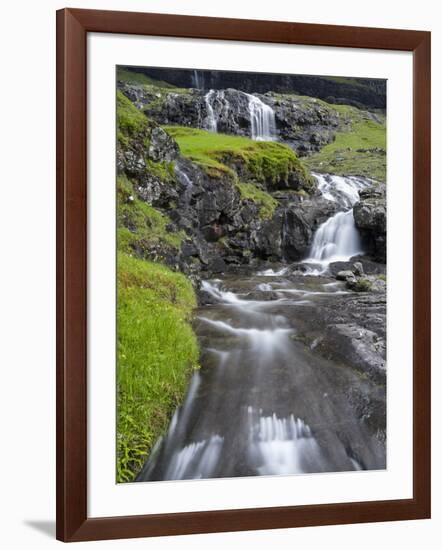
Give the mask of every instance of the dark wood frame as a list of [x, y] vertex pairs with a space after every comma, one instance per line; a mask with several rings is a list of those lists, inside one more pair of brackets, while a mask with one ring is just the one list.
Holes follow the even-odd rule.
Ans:
[[[65, 9], [57, 12], [57, 506], [57, 539], [64, 541], [73, 541], [276, 528], [430, 518], [430, 32], [248, 20], [242, 20], [141, 13]], [[87, 116], [86, 76], [87, 54], [86, 38], [88, 32], [115, 33], [278, 43], [407, 51], [413, 52], [414, 72], [414, 103], [413, 176], [414, 180], [413, 277], [413, 377], [413, 499], [334, 504], [279, 507], [101, 518], [87, 518], [87, 260], [87, 211], [86, 138]]]

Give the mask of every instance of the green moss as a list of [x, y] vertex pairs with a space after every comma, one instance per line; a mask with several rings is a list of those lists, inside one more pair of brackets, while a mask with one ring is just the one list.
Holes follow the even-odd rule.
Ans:
[[204, 130], [178, 126], [164, 127], [170, 135], [176, 140], [183, 155], [200, 165], [210, 175], [215, 177], [223, 174], [238, 175], [240, 179], [246, 179], [276, 187], [282, 184], [287, 184], [289, 178], [295, 176], [307, 190], [312, 190], [314, 185], [304, 166], [290, 147], [279, 143], [255, 141], [244, 137], [209, 132]]
[[132, 138], [139, 136], [146, 133], [150, 134], [150, 126], [147, 117], [135, 107], [131, 101], [119, 91], [117, 91], [117, 139], [123, 144], [127, 146]]
[[152, 174], [162, 181], [166, 183], [175, 183], [174, 161], [170, 162], [164, 161], [155, 162], [147, 158], [145, 159], [146, 165], [146, 171]]
[[174, 410], [182, 401], [191, 372], [198, 367], [198, 344], [190, 325], [191, 310], [197, 304], [191, 283], [182, 274], [173, 272], [163, 265], [136, 259], [120, 252], [118, 256], [118, 325], [117, 374], [118, 378], [117, 393], [117, 482], [132, 481], [141, 468], [156, 440], [166, 429]]
[[376, 115], [378, 122], [365, 112], [346, 105], [335, 105], [334, 107], [340, 114], [342, 118], [348, 122], [347, 128], [343, 131], [337, 133], [334, 141], [322, 148], [320, 152], [313, 155], [305, 160], [305, 164], [311, 169], [316, 171], [341, 175], [358, 175], [372, 178], [381, 181], [386, 181], [386, 156], [383, 151], [374, 151], [374, 149], [386, 150], [386, 127], [384, 118], [381, 114]]
[[371, 290], [372, 286], [371, 282], [367, 279], [362, 278], [358, 278], [355, 283], [353, 283], [351, 287], [353, 291], [360, 292], [367, 292]]
[[117, 208], [118, 240], [118, 248], [126, 252], [132, 252], [135, 250], [144, 251], [148, 254], [149, 250], [153, 245], [162, 244], [169, 248], [175, 249], [179, 249], [185, 236], [184, 232], [172, 232], [168, 231], [167, 226], [170, 222], [169, 218], [155, 208], [140, 200], [135, 197], [132, 184], [128, 178], [120, 175], [117, 179], [117, 187], [118, 201]]
[[259, 208], [259, 215], [261, 219], [268, 219], [272, 217], [277, 206], [278, 202], [268, 193], [258, 188], [255, 184], [239, 182], [236, 185], [240, 192], [241, 198], [252, 200]]

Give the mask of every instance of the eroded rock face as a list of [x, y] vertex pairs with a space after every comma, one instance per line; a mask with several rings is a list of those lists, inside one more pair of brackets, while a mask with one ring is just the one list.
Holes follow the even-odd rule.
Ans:
[[376, 186], [360, 191], [360, 200], [353, 208], [355, 223], [364, 239], [371, 255], [378, 261], [386, 263], [386, 231], [387, 227], [386, 208], [386, 188], [385, 184], [379, 184]]
[[160, 124], [168, 124], [211, 129], [210, 117], [212, 112], [217, 120], [217, 132], [250, 137], [252, 130], [252, 112], [250, 104], [253, 97], [262, 102], [273, 110], [275, 120], [274, 139], [288, 143], [300, 156], [319, 151], [323, 146], [333, 141], [336, 132], [346, 128], [350, 122], [336, 110], [313, 98], [307, 98], [295, 95], [285, 96], [271, 92], [253, 95], [231, 88], [213, 91], [192, 89], [185, 93], [150, 91], [143, 87], [120, 82], [119, 88], [139, 109], [144, 110], [150, 118]]
[[160, 127], [155, 127], [152, 131], [150, 139], [150, 144], [148, 150], [148, 155], [154, 162], [163, 161], [167, 161], [169, 162], [177, 158], [179, 154], [179, 149], [177, 143]]
[[314, 233], [317, 228], [336, 211], [336, 203], [329, 201], [318, 195], [316, 195], [307, 199], [294, 203], [289, 204], [284, 210], [284, 216], [282, 230], [282, 238], [283, 258], [288, 261], [299, 261], [305, 257], [312, 242]]

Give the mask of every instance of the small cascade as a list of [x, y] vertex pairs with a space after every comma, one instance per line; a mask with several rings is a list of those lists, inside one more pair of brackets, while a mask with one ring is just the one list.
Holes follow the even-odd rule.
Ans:
[[198, 479], [212, 477], [219, 460], [223, 442], [223, 438], [217, 435], [213, 435], [207, 440], [192, 442], [174, 453], [165, 471], [164, 480], [189, 479]]
[[174, 166], [174, 171], [176, 176], [179, 181], [185, 188], [183, 195], [183, 201], [185, 205], [189, 205], [190, 203], [193, 191], [193, 185], [192, 181], [181, 166], [176, 162]]
[[218, 125], [217, 120], [217, 116], [213, 106], [213, 102], [218, 98], [218, 91], [211, 89], [205, 96], [205, 101], [207, 113], [206, 122], [206, 127], [209, 131], [213, 132], [217, 132], [217, 127]]
[[298, 473], [305, 473], [307, 469], [304, 464], [308, 464], [310, 469], [313, 463], [315, 471], [322, 471], [322, 454], [309, 426], [292, 414], [287, 418], [279, 418], [276, 414], [265, 416], [249, 407], [250, 431], [249, 459], [255, 466], [260, 475], [280, 475]]
[[328, 200], [338, 203], [341, 207], [346, 209], [350, 208], [359, 201], [359, 191], [368, 187], [373, 184], [370, 180], [363, 178], [351, 176], [344, 176], [317, 174], [313, 173], [313, 175], [317, 181], [318, 190], [321, 192], [322, 196]]
[[330, 218], [319, 227], [314, 236], [313, 242], [310, 251], [309, 259], [311, 262], [328, 263], [335, 261], [347, 261], [353, 256], [363, 253], [361, 239], [359, 233], [355, 225], [352, 210], [344, 212], [339, 212]]
[[304, 261], [308, 263], [319, 263], [325, 265], [335, 261], [347, 261], [353, 256], [363, 253], [361, 238], [355, 225], [352, 207], [359, 201], [359, 191], [373, 184], [367, 179], [350, 176], [345, 177], [332, 175], [313, 174], [317, 181], [318, 189], [324, 198], [337, 203], [342, 210], [338, 212], [318, 227], [314, 235], [308, 258]]
[[210, 282], [208, 281], [202, 281], [201, 285], [201, 289], [206, 292], [214, 298], [219, 301], [228, 303], [235, 304], [243, 303], [244, 301], [240, 299], [237, 295], [229, 291], [225, 291], [221, 290], [220, 286], [218, 281], [214, 280]]
[[250, 94], [246, 94], [249, 100], [248, 106], [250, 115], [251, 125], [251, 138], [258, 141], [271, 141], [275, 139], [276, 131], [275, 117], [273, 109], [269, 106], [265, 104], [262, 100], [255, 96]]
[[204, 79], [204, 72], [200, 73], [198, 70], [194, 69], [193, 71], [192, 78], [192, 83], [195, 89], [196, 88], [202, 90], [205, 88]]

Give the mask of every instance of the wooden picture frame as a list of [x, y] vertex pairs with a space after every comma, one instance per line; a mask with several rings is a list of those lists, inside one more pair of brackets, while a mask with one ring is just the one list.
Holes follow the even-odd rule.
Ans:
[[[76, 541], [261, 529], [430, 518], [430, 32], [249, 20], [224, 19], [188, 16], [70, 9], [57, 11], [57, 507], [57, 539], [64, 541]], [[413, 185], [414, 191], [413, 216], [413, 499], [326, 504], [101, 518], [87, 518], [87, 191], [86, 150], [87, 104], [86, 82], [87, 72], [87, 34], [91, 32], [195, 38], [405, 51], [413, 53], [414, 126], [413, 147]]]

